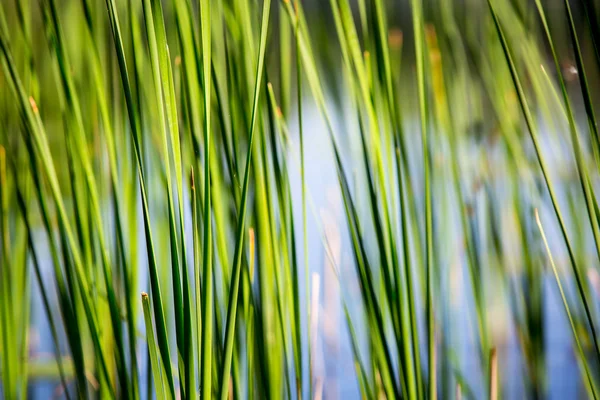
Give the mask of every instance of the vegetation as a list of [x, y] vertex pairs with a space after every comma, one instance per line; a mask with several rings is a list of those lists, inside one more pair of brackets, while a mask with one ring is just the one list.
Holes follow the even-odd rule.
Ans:
[[[336, 398], [349, 393], [362, 398], [545, 398], [557, 389], [558, 396], [600, 398], [600, 209], [597, 196], [600, 165], [597, 88], [600, 83], [600, 6], [594, 0], [512, 1], [332, 0], [328, 2], [220, 0], [4, 0], [0, 8], [0, 396], [7, 399], [35, 397], [94, 398], [221, 399]], [[582, 387], [564, 393], [553, 380], [559, 370], [561, 379], [576, 378]], [[52, 392], [38, 393], [37, 383], [52, 381]], [[568, 350], [552, 344], [559, 331]], [[558, 364], [553, 355], [567, 352]]]

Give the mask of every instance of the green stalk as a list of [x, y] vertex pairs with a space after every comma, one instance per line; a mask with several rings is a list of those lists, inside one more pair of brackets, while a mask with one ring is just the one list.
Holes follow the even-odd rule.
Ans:
[[201, 399], [206, 400], [212, 398], [212, 371], [213, 359], [212, 355], [213, 345], [212, 341], [213, 333], [213, 295], [212, 241], [210, 193], [211, 188], [210, 181], [210, 163], [211, 109], [210, 105], [211, 99], [211, 30], [210, 23], [211, 19], [210, 0], [200, 0], [200, 16], [202, 52], [202, 65], [204, 89], [204, 199], [203, 221], [204, 225], [203, 242], [203, 261], [202, 314], [203, 325], [201, 342], [202, 356], [200, 368], [201, 374], [200, 386], [201, 390]]
[[428, 348], [428, 374], [429, 378], [428, 391], [428, 399], [433, 400], [437, 399], [437, 390], [435, 360], [435, 332], [434, 328], [435, 318], [433, 303], [434, 299], [433, 270], [434, 266], [433, 253], [432, 200], [430, 151], [428, 141], [428, 119], [427, 96], [425, 82], [425, 66], [423, 38], [423, 26], [422, 5], [420, 0], [411, 0], [415, 41], [416, 63], [420, 119], [420, 124], [423, 153], [423, 166], [425, 185], [425, 225], [426, 247], [426, 303]]
[[[301, 184], [302, 220], [302, 231], [305, 287], [307, 324], [307, 332], [309, 332], [310, 320], [310, 297], [311, 299], [309, 280], [309, 274], [310, 270], [309, 263], [309, 255], [307, 229], [306, 194], [305, 148], [304, 143], [304, 136], [302, 110], [302, 70], [300, 48], [299, 31], [298, 0], [295, 1], [296, 12], [296, 17], [294, 25], [296, 68], [297, 106], [299, 136], [300, 140], [300, 162]], [[301, 353], [300, 314], [299, 299], [296, 295], [296, 309], [298, 344], [298, 357]], [[309, 379], [308, 394], [312, 393], [312, 374], [310, 371], [310, 366], [312, 362], [312, 354], [309, 339], [306, 346], [307, 350], [309, 371]], [[299, 382], [299, 398], [302, 397], [302, 366], [297, 373]], [[295, 279], [299, 279], [298, 274]]]

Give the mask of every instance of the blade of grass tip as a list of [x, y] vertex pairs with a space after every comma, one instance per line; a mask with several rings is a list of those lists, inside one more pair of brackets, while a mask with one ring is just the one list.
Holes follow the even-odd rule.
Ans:
[[155, 388], [155, 393], [158, 399], [166, 399], [167, 397], [162, 379], [162, 367], [159, 362], [159, 358], [157, 350], [158, 347], [155, 339], [154, 330], [150, 308], [150, 300], [147, 293], [143, 292], [141, 295], [146, 332], [147, 342], [149, 351], [153, 377]]
[[582, 346], [578, 331], [575, 325], [561, 281], [545, 234], [537, 208], [535, 210], [535, 217], [548, 257], [552, 270], [563, 304], [565, 311], [566, 312], [576, 345], [580, 362], [584, 369], [585, 374], [592, 392], [593, 398], [598, 400], [598, 396], [596, 390], [596, 383]]
[[211, 112], [210, 102], [211, 98], [211, 29], [210, 25], [211, 15], [210, 8], [211, 0], [200, 0], [200, 15], [202, 54], [202, 63], [204, 82], [204, 189], [204, 199], [203, 222], [204, 226], [203, 243], [203, 278], [204, 286], [202, 290], [202, 320], [203, 324], [201, 344], [202, 348], [201, 373], [201, 399], [206, 400], [212, 398], [212, 367], [213, 363], [212, 356], [213, 345], [212, 341], [213, 331], [213, 308], [212, 253], [212, 238], [210, 204], [210, 162]]
[[264, 0], [263, 4], [259, 51], [255, 82], [250, 130], [249, 135], [248, 150], [244, 172], [244, 177], [242, 189], [242, 195], [238, 212], [236, 246], [234, 256], [234, 263], [232, 271], [232, 282], [230, 288], [225, 336], [225, 351], [220, 378], [220, 400], [226, 400], [228, 396], [229, 384], [229, 376], [235, 336], [235, 329], [238, 300], [239, 284], [242, 265], [242, 251], [244, 242], [246, 206], [248, 194], [253, 139], [255, 134], [262, 80], [267, 36], [268, 32], [271, 0]]
[[[433, 304], [434, 298], [433, 287], [433, 251], [432, 210], [431, 167], [428, 140], [428, 120], [427, 98], [425, 82], [425, 66], [423, 38], [423, 26], [422, 5], [420, 0], [411, 0], [413, 21], [417, 72], [420, 124], [423, 153], [423, 162], [425, 186], [425, 225], [426, 247], [426, 303], [428, 342], [427, 346], [428, 352], [428, 363], [429, 389], [428, 396], [430, 400], [435, 400], [437, 396], [435, 362], [434, 364], [435, 348], [434, 313]], [[421, 382], [417, 382], [420, 388]]]
[[488, 0], [488, 5], [493, 18], [494, 22], [512, 78], [514, 86], [518, 96], [519, 101], [536, 153], [537, 157], [552, 203], [555, 214], [558, 220], [562, 235], [566, 245], [573, 273], [576, 279], [577, 289], [585, 310], [586, 317], [591, 333], [597, 358], [600, 362], [600, 349], [590, 306], [585, 293], [583, 281], [580, 270], [577, 265], [573, 248], [568, 236], [565, 223], [557, 200], [549, 173], [544, 159], [541, 150], [533, 120], [523, 89], [504, 34], [491, 0]]

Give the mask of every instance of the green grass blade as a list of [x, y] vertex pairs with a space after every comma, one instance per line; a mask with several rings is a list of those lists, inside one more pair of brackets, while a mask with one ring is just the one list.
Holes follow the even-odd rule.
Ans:
[[142, 301], [143, 311], [146, 329], [146, 335], [149, 352], [155, 390], [158, 399], [167, 399], [167, 393], [165, 390], [162, 377], [163, 377], [162, 371], [164, 363], [159, 363], [159, 348], [156, 342], [152, 320], [152, 316], [150, 308], [150, 300], [147, 293], [142, 293], [141, 297]]
[[425, 65], [423, 35], [422, 5], [420, 0], [411, 0], [412, 10], [414, 35], [419, 104], [421, 137], [423, 152], [423, 166], [425, 186], [425, 200], [426, 272], [426, 303], [427, 325], [428, 373], [429, 378], [428, 389], [428, 398], [432, 400], [437, 399], [437, 391], [435, 361], [435, 336], [434, 323], [435, 325], [433, 282], [434, 264], [433, 243], [431, 171], [430, 151], [428, 137], [428, 107], [425, 80]]

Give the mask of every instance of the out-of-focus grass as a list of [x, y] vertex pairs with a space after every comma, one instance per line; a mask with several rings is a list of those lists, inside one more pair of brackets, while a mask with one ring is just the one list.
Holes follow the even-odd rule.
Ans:
[[[67, 398], [319, 398], [336, 393], [322, 388], [355, 385], [363, 398], [506, 397], [512, 380], [523, 379], [524, 397], [545, 398], [551, 386], [548, 301], [560, 295], [580, 372], [576, 371], [589, 397], [597, 398], [600, 360], [597, 332], [600, 213], [596, 191], [600, 161], [596, 88], [599, 82], [598, 5], [590, 0], [536, 3], [427, 1], [333, 0], [326, 2], [221, 0], [80, 0], [7, 0], [0, 5], [0, 393], [7, 399], [26, 398], [37, 377], [53, 379]], [[331, 151], [327, 163], [336, 171], [342, 248], [315, 211], [310, 171], [319, 137], [326, 137]], [[332, 376], [319, 365], [334, 352], [321, 345], [321, 337], [346, 343], [355, 365], [355, 376]], [[48, 322], [53, 364], [37, 361], [31, 316], [41, 312]], [[524, 375], [505, 367], [511, 334], [517, 339]], [[348, 335], [322, 331], [327, 322], [340, 320]], [[323, 132], [310, 132], [309, 116], [323, 121]], [[335, 307], [318, 307], [321, 296], [344, 311], [338, 318]], [[474, 340], [466, 339], [466, 320], [472, 320]], [[325, 268], [310, 261], [324, 253]], [[550, 276], [559, 292], [544, 283]], [[464, 369], [474, 359], [477, 369]]]

